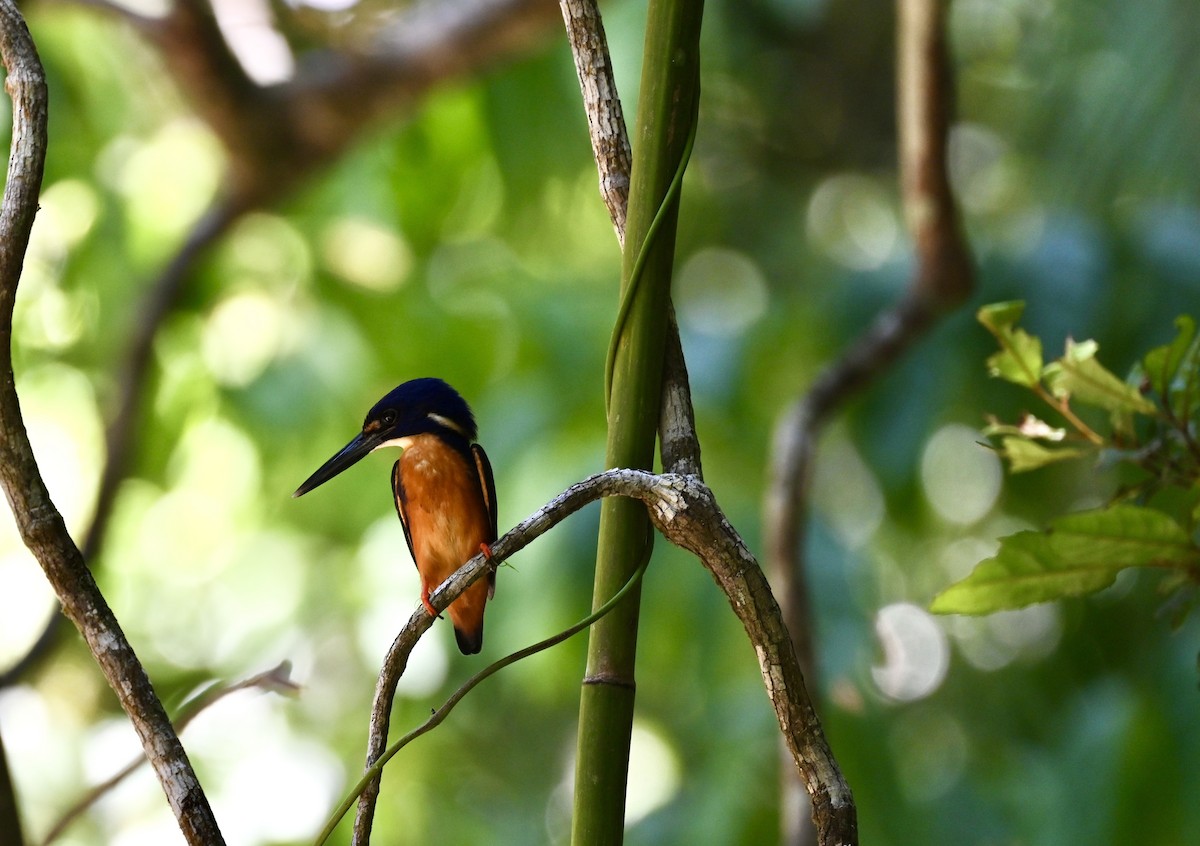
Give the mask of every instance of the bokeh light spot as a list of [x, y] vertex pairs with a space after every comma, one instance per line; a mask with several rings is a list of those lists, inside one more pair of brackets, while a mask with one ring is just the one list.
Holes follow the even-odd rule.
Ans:
[[810, 198], [807, 214], [807, 231], [809, 239], [835, 262], [853, 270], [871, 270], [879, 268], [889, 259], [898, 244], [899, 222], [888, 194], [873, 180], [858, 174], [844, 174], [828, 178], [818, 185]]
[[901, 701], [911, 701], [927, 697], [936, 690], [943, 680], [948, 669], [949, 653], [947, 637], [937, 621], [926, 611], [911, 603], [901, 602], [882, 607], [876, 615], [875, 627], [884, 655], [884, 665], [872, 668], [872, 676], [880, 691], [890, 698]]
[[36, 368], [20, 378], [18, 388], [29, 438], [43, 478], [54, 502], [72, 531], [78, 533], [90, 515], [103, 456], [103, 427], [91, 384], [83, 373], [71, 367], [54, 364]]
[[[0, 556], [0, 585], [4, 586], [0, 593], [0, 666], [8, 667], [26, 650], [45, 624], [45, 620], [55, 607], [55, 595], [42, 571], [29, 553], [21, 551]], [[9, 538], [6, 530], [5, 547]]]
[[115, 168], [118, 188], [124, 197], [134, 232], [146, 245], [153, 244], [156, 251], [167, 249], [200, 216], [217, 192], [222, 169], [223, 153], [219, 142], [200, 121], [193, 119], [177, 119], [167, 124], [156, 134], [143, 142], [117, 139], [102, 166]]
[[816, 464], [813, 483], [813, 500], [823, 517], [847, 548], [858, 548], [869, 540], [882, 523], [885, 515], [885, 505], [882, 491], [876, 478], [851, 444], [844, 438], [832, 438], [822, 448], [821, 460]]
[[412, 255], [406, 243], [394, 231], [362, 217], [344, 217], [328, 225], [322, 236], [322, 256], [325, 263], [331, 270], [346, 282], [370, 290], [386, 292], [400, 287], [409, 273], [412, 263]]
[[39, 198], [40, 209], [34, 225], [34, 232], [30, 248], [45, 247], [48, 241], [63, 252], [79, 243], [91, 230], [99, 216], [100, 201], [94, 188], [80, 179], [63, 179], [48, 187]]
[[947, 522], [963, 525], [969, 525], [983, 518], [994, 506], [1001, 490], [1002, 470], [999, 460], [994, 453], [980, 444], [981, 436], [976, 430], [961, 424], [948, 424], [935, 432], [929, 439], [922, 454], [921, 467], [921, 480], [926, 498], [936, 513]]
[[258, 377], [279, 352], [284, 332], [285, 315], [278, 302], [259, 292], [246, 292], [225, 298], [215, 308], [203, 327], [202, 353], [206, 364], [218, 382], [225, 385], [239, 387], [247, 385]]
[[226, 241], [228, 258], [234, 274], [254, 276], [266, 283], [280, 283], [287, 287], [308, 279], [312, 273], [313, 257], [308, 241], [290, 221], [277, 215], [262, 213], [252, 213], [241, 219]]
[[916, 711], [901, 715], [892, 729], [889, 740], [898, 774], [897, 782], [910, 800], [929, 802], [944, 796], [962, 777], [968, 757], [968, 739], [960, 722], [951, 714], [939, 710], [934, 712]]
[[213, 0], [212, 5], [214, 15], [227, 43], [249, 76], [260, 85], [269, 85], [285, 81], [294, 75], [295, 63], [288, 41], [273, 25], [273, 12], [267, 0]]
[[945, 621], [959, 651], [971, 665], [983, 671], [998, 670], [1019, 659], [1035, 660], [1051, 653], [1059, 643], [1062, 633], [1061, 612], [1056, 604], [1044, 603], [1020, 609], [999, 612], [983, 617], [950, 617]]
[[625, 826], [631, 826], [668, 802], [680, 788], [680, 765], [678, 756], [665, 736], [645, 721], [635, 720], [632, 731], [630, 754], [629, 777], [627, 788]]
[[689, 329], [710, 335], [733, 336], [742, 333], [763, 315], [767, 306], [768, 296], [766, 283], [759, 266], [743, 253], [723, 248], [706, 248], [695, 253], [680, 269], [677, 281], [677, 300], [681, 320]]

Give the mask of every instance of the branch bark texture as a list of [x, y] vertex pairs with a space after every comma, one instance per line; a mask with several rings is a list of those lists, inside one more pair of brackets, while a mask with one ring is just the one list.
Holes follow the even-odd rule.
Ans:
[[599, 175], [600, 194], [609, 212], [619, 244], [624, 245], [632, 156], [621, 105], [615, 84], [607, 42], [598, 6], [594, 0], [559, 0], [580, 84], [593, 152]]
[[0, 0], [0, 50], [8, 73], [6, 86], [13, 102], [12, 145], [0, 219], [0, 480], [23, 540], [40, 563], [70, 619], [76, 624], [134, 726], [189, 844], [222, 844], [220, 831], [184, 751], [142, 667], [98, 589], [48, 493], [31, 450], [21, 414], [12, 366], [12, 315], [16, 291], [37, 206], [46, 151], [47, 93], [43, 69], [25, 23], [10, 0]]

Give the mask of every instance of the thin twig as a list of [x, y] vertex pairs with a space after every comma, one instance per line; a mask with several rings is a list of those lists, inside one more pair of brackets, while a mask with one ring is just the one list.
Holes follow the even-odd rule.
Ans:
[[[184, 704], [174, 721], [176, 732], [180, 734], [200, 714], [230, 694], [252, 688], [294, 695], [300, 689], [290, 678], [291, 664], [286, 661], [269, 670], [236, 683], [212, 685]], [[145, 756], [138, 756], [112, 776], [89, 790], [59, 818], [42, 840], [42, 846], [49, 846], [81, 815], [146, 762]]]
[[12, 145], [0, 219], [0, 479], [24, 542], [41, 564], [66, 613], [78, 627], [108, 681], [132, 721], [189, 844], [212, 846], [223, 842], [219, 828], [182, 747], [144, 671], [84, 563], [48, 493], [30, 447], [21, 413], [12, 368], [12, 308], [37, 204], [45, 157], [47, 109], [45, 75], [27, 28], [11, 0], [0, 0], [0, 49], [8, 73], [6, 86], [13, 100]]
[[[878, 316], [862, 336], [820, 374], [808, 392], [782, 414], [776, 426], [772, 451], [771, 480], [763, 512], [768, 564], [809, 685], [816, 683], [811, 610], [805, 571], [805, 535], [809, 495], [816, 442], [825, 423], [855, 394], [893, 367], [901, 355], [923, 337], [938, 317], [964, 301], [973, 287], [972, 264], [949, 181], [946, 154], [952, 93], [950, 65], [945, 41], [943, 0], [898, 0], [897, 87], [900, 180], [907, 223], [917, 261], [908, 290], [901, 300]], [[785, 775], [785, 802], [801, 802], [795, 782]], [[794, 827], [784, 835], [784, 842], [801, 843], [806, 836], [801, 827]], [[802, 813], [785, 813], [785, 820], [802, 820]]]

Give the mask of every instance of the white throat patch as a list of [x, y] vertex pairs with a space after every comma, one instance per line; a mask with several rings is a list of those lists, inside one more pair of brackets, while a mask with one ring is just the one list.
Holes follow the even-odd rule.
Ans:
[[372, 452], [389, 447], [397, 447], [403, 450], [411, 447], [413, 443], [413, 438], [411, 435], [387, 440], [380, 443], [371, 450]]

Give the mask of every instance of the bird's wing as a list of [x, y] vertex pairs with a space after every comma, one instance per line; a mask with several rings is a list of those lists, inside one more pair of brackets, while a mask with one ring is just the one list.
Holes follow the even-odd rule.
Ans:
[[[498, 516], [495, 486], [492, 468], [489, 460], [483, 447], [478, 444], [471, 444], [471, 452], [474, 459], [482, 496], [489, 516], [489, 535], [486, 541], [489, 545], [496, 540], [498, 533]], [[488, 574], [488, 593], [490, 599], [494, 595], [496, 575], [496, 571], [493, 567]]]
[[486, 453], [480, 444], [472, 444], [471, 449], [479, 479], [481, 492], [489, 516], [490, 532], [489, 543], [495, 540], [498, 534], [498, 516], [495, 486], [492, 468]]
[[403, 529], [406, 541], [411, 555], [416, 564], [415, 552], [406, 511], [407, 502], [400, 471], [400, 462], [398, 459], [394, 465], [392, 475], [392, 483], [394, 498], [398, 516]]

